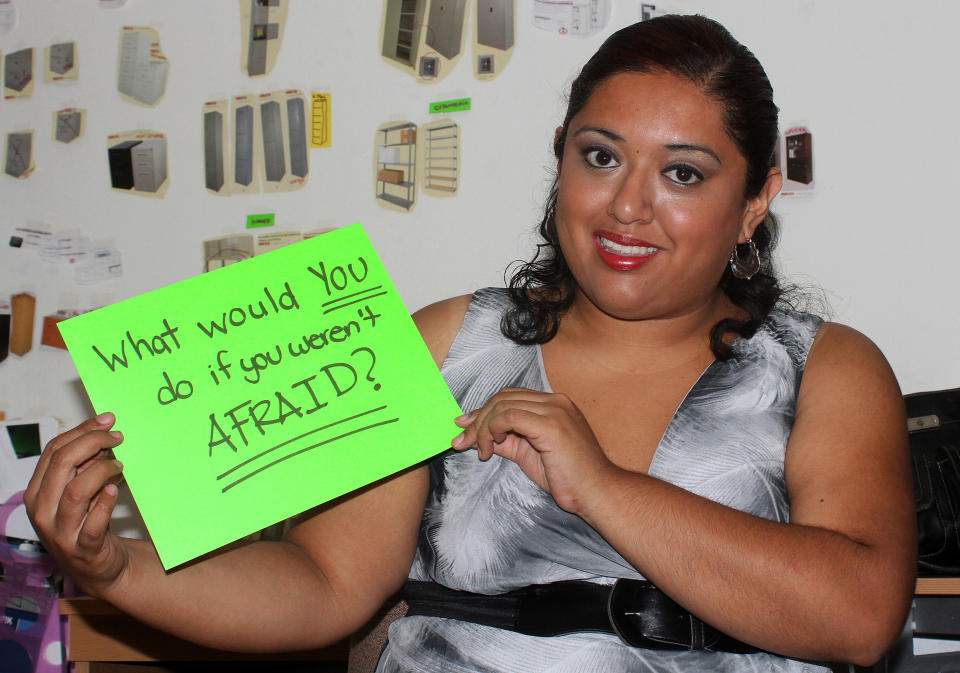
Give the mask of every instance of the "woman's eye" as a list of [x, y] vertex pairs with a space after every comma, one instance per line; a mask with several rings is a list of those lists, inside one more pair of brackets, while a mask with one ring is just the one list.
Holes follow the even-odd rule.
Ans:
[[677, 183], [685, 185], [694, 184], [703, 180], [703, 175], [693, 167], [684, 165], [669, 167], [664, 173], [668, 178]]
[[619, 164], [613, 154], [607, 150], [600, 148], [595, 148], [587, 151], [584, 156], [589, 165], [600, 168], [607, 168], [615, 166]]

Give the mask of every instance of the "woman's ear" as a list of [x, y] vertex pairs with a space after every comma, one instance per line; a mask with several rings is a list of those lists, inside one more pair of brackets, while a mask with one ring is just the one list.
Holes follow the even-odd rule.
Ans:
[[769, 169], [765, 183], [758, 194], [748, 199], [744, 211], [741, 234], [739, 239], [739, 243], [745, 243], [747, 238], [751, 238], [757, 228], [767, 216], [771, 203], [782, 187], [782, 175], [779, 168], [773, 167]]

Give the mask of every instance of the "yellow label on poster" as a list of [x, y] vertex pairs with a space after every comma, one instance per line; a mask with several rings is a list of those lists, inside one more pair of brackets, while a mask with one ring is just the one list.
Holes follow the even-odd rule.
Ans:
[[319, 148], [331, 146], [331, 117], [332, 103], [331, 94], [327, 93], [312, 93], [311, 100], [311, 147]]

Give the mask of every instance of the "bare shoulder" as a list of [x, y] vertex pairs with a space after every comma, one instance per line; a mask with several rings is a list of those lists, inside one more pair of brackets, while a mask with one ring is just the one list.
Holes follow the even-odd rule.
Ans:
[[807, 358], [801, 395], [812, 387], [827, 386], [831, 387], [869, 384], [882, 386], [886, 392], [901, 396], [892, 370], [883, 353], [867, 336], [849, 326], [827, 321], [819, 330]]
[[415, 312], [412, 317], [421, 335], [428, 347], [438, 367], [442, 364], [461, 326], [471, 299], [471, 295], [463, 295], [446, 299], [429, 305]]
[[902, 394], [892, 369], [878, 347], [866, 336], [854, 329], [837, 323], [825, 323], [818, 332], [809, 353], [797, 401], [795, 425], [788, 445], [787, 459], [788, 485], [796, 486], [803, 481], [820, 484], [836, 479], [837, 490], [847, 489], [848, 498], [854, 491], [855, 475], [863, 476], [874, 470], [874, 478], [894, 481], [906, 492], [909, 488], [906, 418]]
[[797, 402], [797, 418], [816, 416], [834, 418], [837, 423], [862, 429], [866, 426], [905, 429], [905, 417], [901, 392], [893, 371], [880, 349], [867, 336], [852, 328], [838, 323], [826, 322], [819, 330], [808, 355]]

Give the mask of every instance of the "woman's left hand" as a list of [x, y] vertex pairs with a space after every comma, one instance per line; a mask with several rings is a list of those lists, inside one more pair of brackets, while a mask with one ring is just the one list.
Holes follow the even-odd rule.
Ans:
[[597, 439], [579, 408], [564, 394], [545, 393], [521, 388], [503, 388], [482, 407], [457, 418], [456, 422], [465, 431], [452, 442], [453, 448], [459, 451], [476, 448], [481, 460], [487, 460], [495, 454], [515, 462], [530, 479], [553, 496], [559, 506], [569, 512], [578, 513], [581, 494], [592, 488], [601, 488], [605, 474], [618, 469], [604, 454]]

